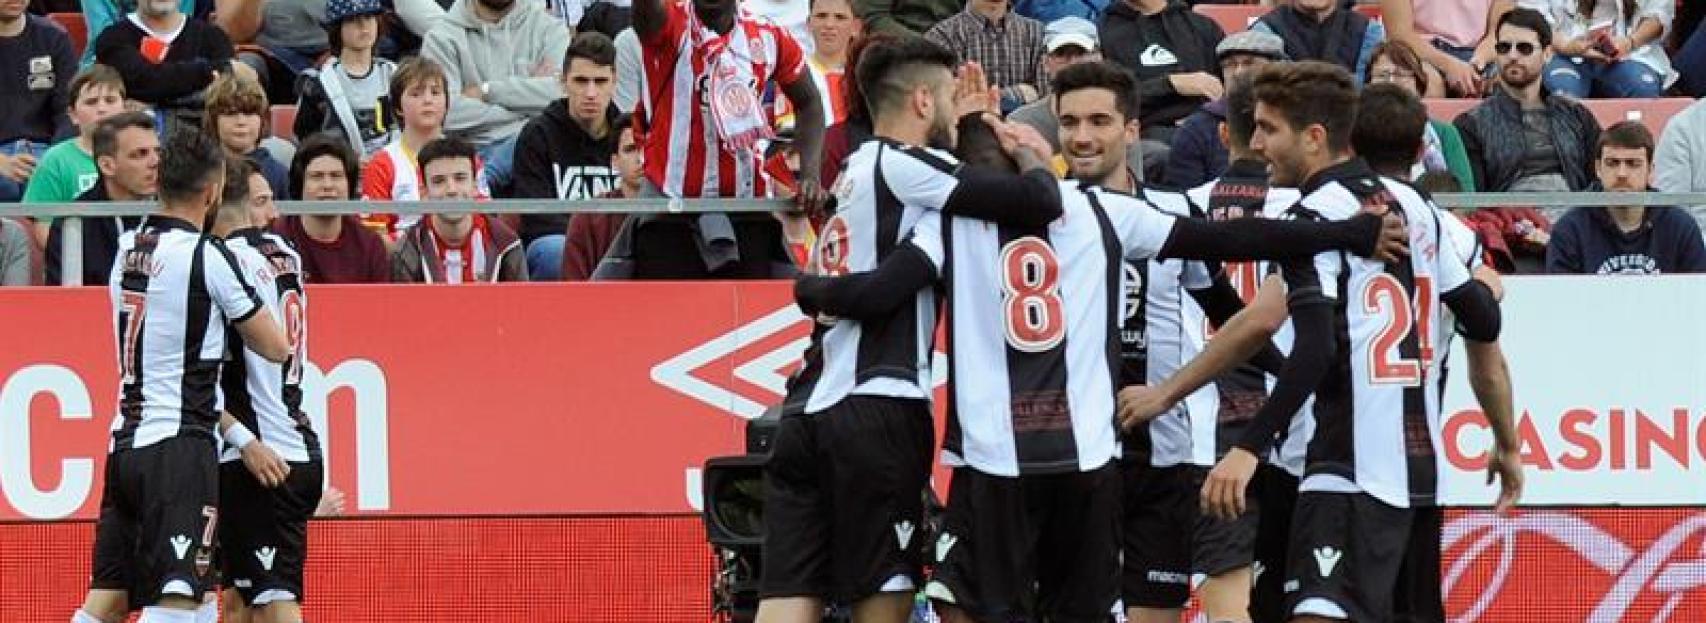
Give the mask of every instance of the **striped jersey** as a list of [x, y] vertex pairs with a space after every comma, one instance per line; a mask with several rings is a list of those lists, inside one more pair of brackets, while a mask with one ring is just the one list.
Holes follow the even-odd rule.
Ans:
[[[709, 108], [710, 79], [704, 52], [693, 45], [687, 3], [668, 2], [665, 24], [658, 32], [642, 40], [644, 79], [637, 116], [645, 121], [645, 176], [669, 197], [755, 197], [768, 196], [759, 152], [742, 155], [721, 146]], [[765, 19], [752, 17], [743, 10], [738, 14], [725, 53], [751, 63], [753, 102], [760, 101], [767, 83], [792, 84], [806, 73], [805, 56], [798, 43], [785, 29]]]
[[943, 459], [949, 465], [968, 465], [987, 474], [1006, 477], [1093, 470], [1113, 459], [1118, 447], [1114, 422], [1115, 390], [1120, 374], [1120, 327], [1126, 310], [1124, 258], [1156, 257], [1170, 236], [1175, 218], [1136, 198], [1068, 181], [1061, 183], [1062, 216], [1044, 228], [1022, 228], [930, 213], [922, 220], [912, 240], [937, 265], [949, 295], [950, 403]]
[[218, 375], [226, 347], [226, 331], [229, 324], [246, 320], [262, 309], [262, 302], [223, 242], [203, 235], [193, 224], [173, 217], [149, 215], [137, 230], [121, 234], [109, 284], [120, 373], [118, 415], [113, 425], [112, 450], [145, 447], [173, 437], [204, 435], [212, 442], [219, 416]]
[[1286, 276], [1293, 297], [1320, 295], [1332, 305], [1335, 313], [1336, 357], [1315, 394], [1314, 413], [1316, 428], [1309, 444], [1301, 491], [1364, 492], [1396, 508], [1432, 504], [1438, 494], [1439, 418], [1438, 384], [1429, 379], [1440, 315], [1440, 294], [1465, 285], [1471, 276], [1444, 233], [1440, 211], [1406, 183], [1376, 176], [1361, 160], [1352, 160], [1318, 173], [1306, 187], [1297, 211], [1311, 219], [1346, 220], [1365, 210], [1394, 210], [1406, 217], [1410, 232], [1410, 257], [1390, 265], [1340, 252], [1322, 253]]
[[[378, 151], [364, 167], [361, 176], [362, 199], [370, 201], [419, 201], [425, 198], [426, 189], [414, 153], [405, 147], [401, 139], [397, 139]], [[420, 215], [399, 215], [391, 213], [363, 213], [361, 218], [364, 225], [394, 239], [400, 230], [408, 228], [420, 220]], [[477, 199], [490, 198], [490, 193], [482, 159], [476, 156], [474, 162]]]
[[[292, 352], [284, 363], [274, 363], [245, 347], [240, 334], [233, 329], [228, 333], [229, 357], [222, 371], [220, 385], [224, 408], [286, 461], [296, 463], [320, 460], [320, 450], [318, 440], [301, 408], [302, 398], [301, 383], [307, 350], [307, 298], [302, 286], [300, 257], [283, 238], [256, 228], [234, 232], [225, 242], [245, 275], [250, 277], [262, 303], [271, 314], [290, 344]], [[237, 461], [241, 457], [235, 447], [225, 447], [221, 462]]]

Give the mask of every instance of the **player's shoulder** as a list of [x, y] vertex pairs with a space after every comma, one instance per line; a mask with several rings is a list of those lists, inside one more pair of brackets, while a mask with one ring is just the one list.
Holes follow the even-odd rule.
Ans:
[[870, 149], [881, 158], [885, 167], [895, 166], [904, 167], [924, 166], [950, 175], [959, 168], [960, 162], [949, 152], [931, 147], [910, 145], [880, 138], [865, 142], [861, 149]]
[[1155, 185], [1145, 185], [1138, 196], [1156, 210], [1178, 216], [1190, 216], [1193, 212], [1192, 208], [1193, 204], [1185, 190]]

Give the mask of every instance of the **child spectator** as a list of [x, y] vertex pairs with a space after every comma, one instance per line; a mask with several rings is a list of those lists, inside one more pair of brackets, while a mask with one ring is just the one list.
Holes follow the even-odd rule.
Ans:
[[238, 76], [224, 76], [212, 83], [207, 92], [203, 131], [220, 143], [228, 157], [249, 159], [267, 180], [276, 197], [288, 200], [293, 197], [287, 168], [272, 157], [268, 151], [260, 147], [261, 139], [268, 134], [270, 122], [269, 106], [266, 95], [260, 84], [251, 79]]
[[375, 56], [375, 47], [382, 33], [384, 8], [380, 0], [336, 0], [327, 6], [326, 27], [330, 49], [333, 55], [318, 68], [305, 70], [298, 86], [299, 97], [294, 129], [296, 136], [305, 137], [327, 129], [342, 135], [364, 162], [397, 138], [398, 131], [388, 92], [390, 81], [397, 69], [396, 63]]
[[[92, 139], [99, 122], [123, 111], [124, 89], [122, 78], [109, 66], [95, 64], [82, 71], [72, 80], [68, 90], [70, 96], [69, 117], [79, 130], [78, 136], [59, 142], [45, 152], [23, 196], [24, 203], [61, 203], [74, 201], [78, 196], [94, 187], [100, 179], [100, 172], [95, 161]], [[35, 232], [38, 241], [45, 244], [51, 219], [37, 221]]]
[[[389, 98], [396, 108], [400, 130], [394, 139], [369, 160], [363, 172], [361, 188], [363, 198], [372, 201], [417, 201], [423, 196], [421, 176], [414, 156], [426, 143], [444, 136], [443, 125], [450, 102], [447, 79], [441, 66], [430, 59], [415, 57], [403, 62], [392, 77], [389, 87]], [[362, 216], [363, 224], [389, 238], [395, 237], [398, 230], [414, 224], [418, 216], [399, 217], [395, 214], [373, 213]], [[483, 174], [476, 179], [479, 196], [489, 196]]]

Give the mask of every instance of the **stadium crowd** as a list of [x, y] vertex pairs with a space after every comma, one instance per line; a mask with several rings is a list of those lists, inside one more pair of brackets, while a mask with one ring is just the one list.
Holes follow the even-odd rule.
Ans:
[[[176, 123], [199, 127], [258, 169], [274, 199], [396, 201], [459, 197], [579, 200], [612, 197], [795, 197], [798, 208], [757, 219], [749, 215], [442, 214], [423, 219], [386, 213], [281, 217], [271, 227], [299, 247], [310, 282], [427, 282], [787, 276], [812, 246], [841, 159], [872, 132], [848, 72], [865, 37], [918, 34], [976, 63], [999, 92], [1000, 111], [1056, 141], [1051, 76], [1069, 64], [1106, 58], [1134, 74], [1142, 97], [1140, 138], [1131, 154], [1147, 184], [1186, 188], [1219, 176], [1228, 164], [1221, 134], [1225, 85], [1241, 72], [1275, 61], [1320, 60], [1342, 65], [1365, 84], [1394, 84], [1427, 98], [1434, 115], [1416, 177], [1432, 191], [1706, 191], [1706, 103], [1660, 105], [1706, 94], [1706, 7], [1673, 0], [1274, 0], [1240, 6], [1170, 0], [757, 0], [702, 0], [656, 10], [624, 0], [78, 0], [0, 0], [0, 202], [125, 201], [154, 195], [159, 138]], [[1706, 270], [1698, 227], [1686, 208], [1504, 208], [1462, 210], [1495, 265], [1508, 272], [1662, 272]], [[0, 284], [60, 283], [59, 228], [46, 219], [0, 222]], [[135, 225], [131, 219], [89, 219], [84, 228], [83, 283], [104, 283], [119, 233]], [[432, 183], [418, 158], [426, 150], [473, 156], [468, 187]], [[1515, 9], [1525, 40], [1498, 43], [1491, 26]], [[1596, 117], [1593, 99], [1621, 100], [1621, 118]], [[1595, 262], [1638, 251], [1653, 262]]]

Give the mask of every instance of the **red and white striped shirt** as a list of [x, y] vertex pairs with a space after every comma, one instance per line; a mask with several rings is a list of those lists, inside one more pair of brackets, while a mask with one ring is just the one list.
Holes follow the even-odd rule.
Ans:
[[[714, 123], [708, 120], [707, 84], [709, 80], [703, 52], [692, 46], [687, 3], [669, 2], [665, 27], [642, 42], [645, 83], [641, 89], [640, 116], [648, 121], [645, 136], [645, 175], [650, 182], [670, 197], [762, 197], [768, 192], [758, 154], [738, 159], [734, 151], [721, 148]], [[774, 80], [780, 85], [791, 84], [805, 75], [805, 55], [793, 37], [781, 26], [743, 13], [738, 15], [727, 54], [750, 49], [753, 68], [755, 100], [761, 98], [767, 81]]]

